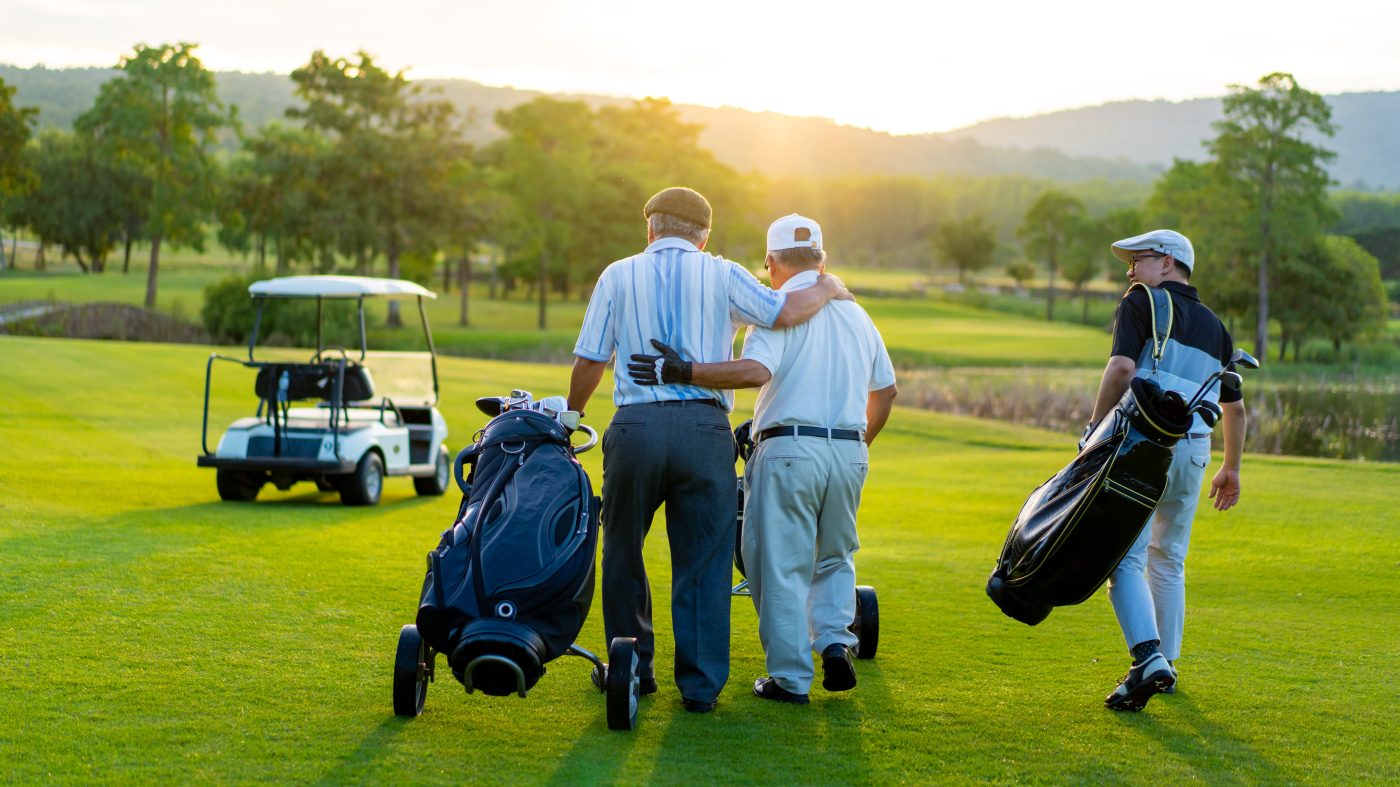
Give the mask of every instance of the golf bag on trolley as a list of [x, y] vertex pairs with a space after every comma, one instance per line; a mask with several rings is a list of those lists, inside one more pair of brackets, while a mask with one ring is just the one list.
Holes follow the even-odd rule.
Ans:
[[[498, 413], [456, 460], [455, 475], [465, 494], [456, 519], [429, 556], [417, 619], [417, 629], [431, 650], [447, 654], [454, 674], [467, 688], [491, 695], [525, 694], [545, 671], [544, 665], [568, 651], [583, 626], [592, 601], [600, 508], [587, 475], [571, 448], [568, 430], [557, 419], [537, 409], [508, 409], [508, 401], [491, 398], [478, 401], [478, 406], [492, 415], [493, 403], [500, 403]], [[463, 479], [464, 464], [471, 468]]]
[[[1203, 400], [1219, 379], [1236, 388], [1240, 377], [1231, 370], [1212, 375], [1189, 402], [1178, 392], [1164, 389], [1152, 380], [1170, 334], [1173, 316], [1170, 298], [1166, 292], [1144, 287], [1152, 304], [1152, 377], [1135, 377], [1119, 403], [1095, 428], [1074, 460], [1031, 493], [1018, 514], [986, 586], [986, 593], [1006, 615], [1032, 626], [1044, 620], [1055, 606], [1075, 605], [1087, 599], [1106, 581], [1149, 521], [1164, 491], [1176, 443], [1189, 431], [1197, 414], [1211, 428], [1221, 413], [1218, 403]], [[1257, 362], [1238, 351], [1235, 362], [1257, 369]]]

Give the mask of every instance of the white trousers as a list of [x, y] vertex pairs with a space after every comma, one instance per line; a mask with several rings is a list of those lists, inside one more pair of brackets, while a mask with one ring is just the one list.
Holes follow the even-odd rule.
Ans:
[[1210, 439], [1206, 437], [1180, 440], [1176, 445], [1165, 491], [1150, 521], [1109, 578], [1108, 594], [1128, 647], [1150, 640], [1160, 640], [1160, 650], [1168, 660], [1175, 661], [1181, 654], [1185, 607], [1185, 562], [1194, 516], [1198, 503], [1205, 471], [1210, 461]]
[[812, 651], [820, 652], [836, 642], [854, 647], [858, 640], [848, 628], [855, 616], [855, 554], [859, 547], [855, 523], [862, 487], [868, 472], [868, 449], [862, 441], [795, 436], [762, 440], [745, 467], [747, 491], [741, 549], [752, 599], [759, 617], [759, 637], [765, 652], [768, 672], [782, 688], [797, 694], [807, 694], [814, 675]]

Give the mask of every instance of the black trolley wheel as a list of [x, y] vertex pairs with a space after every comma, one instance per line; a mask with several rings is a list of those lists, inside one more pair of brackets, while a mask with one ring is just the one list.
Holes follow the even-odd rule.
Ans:
[[606, 694], [607, 724], [609, 729], [629, 731], [635, 728], [639, 701], [639, 658], [636, 638], [615, 637], [609, 645]]
[[433, 656], [415, 626], [409, 623], [401, 628], [394, 664], [393, 685], [393, 706], [396, 716], [415, 717], [423, 712], [427, 690], [429, 666], [428, 661]]
[[860, 659], [873, 659], [877, 653], [879, 638], [879, 614], [876, 590], [870, 586], [856, 586], [856, 611], [854, 620], [849, 628], [859, 638], [854, 654]]

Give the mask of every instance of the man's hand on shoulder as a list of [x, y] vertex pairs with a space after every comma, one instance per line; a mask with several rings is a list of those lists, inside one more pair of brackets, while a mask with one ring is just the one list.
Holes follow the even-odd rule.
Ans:
[[653, 386], [661, 384], [687, 384], [691, 382], [692, 374], [692, 362], [683, 360], [677, 351], [656, 339], [652, 339], [651, 343], [660, 353], [659, 355], [643, 354], [631, 354], [627, 372], [635, 384], [646, 386]]
[[848, 289], [840, 278], [831, 274], [823, 273], [818, 276], [818, 282], [833, 289], [832, 300], [849, 300], [854, 301], [855, 297]]

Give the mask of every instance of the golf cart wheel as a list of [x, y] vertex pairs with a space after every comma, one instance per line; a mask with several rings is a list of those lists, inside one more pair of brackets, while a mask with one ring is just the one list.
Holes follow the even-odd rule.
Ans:
[[393, 682], [393, 705], [395, 714], [399, 716], [416, 717], [422, 713], [426, 696], [428, 680], [428, 659], [431, 653], [414, 624], [408, 624], [401, 629], [395, 658]]
[[249, 472], [220, 468], [216, 472], [216, 484], [221, 499], [225, 501], [235, 501], [246, 502], [255, 500], [263, 484], [263, 479], [259, 478]]
[[873, 659], [877, 652], [879, 637], [879, 616], [876, 590], [870, 586], [856, 586], [856, 614], [850, 629], [858, 638], [855, 656], [860, 659]]
[[377, 452], [369, 451], [360, 460], [354, 473], [343, 477], [340, 486], [340, 494], [342, 503], [349, 506], [365, 506], [376, 505], [380, 499], [384, 477], [384, 465]]
[[421, 496], [439, 496], [445, 493], [451, 481], [451, 463], [447, 449], [440, 445], [433, 475], [428, 477], [415, 477], [413, 481], [416, 492]]
[[639, 659], [636, 638], [616, 637], [611, 642], [608, 653], [607, 687], [606, 692], [607, 724], [609, 729], [629, 731], [635, 728], [639, 698]]

